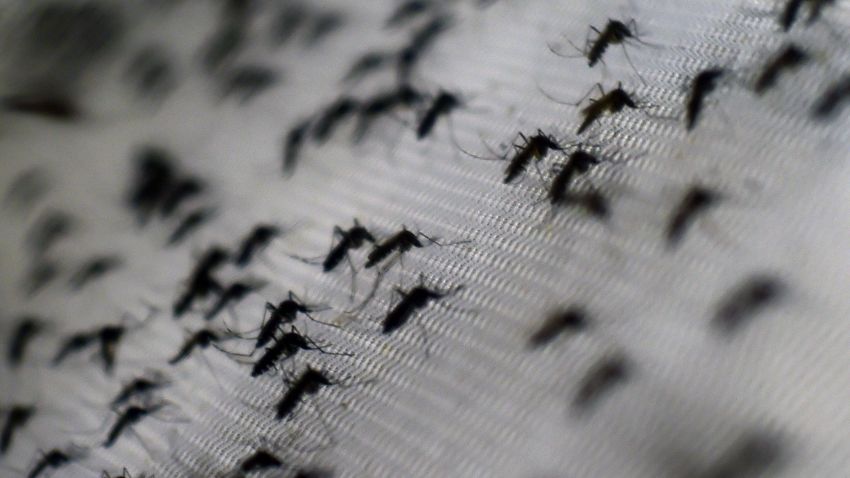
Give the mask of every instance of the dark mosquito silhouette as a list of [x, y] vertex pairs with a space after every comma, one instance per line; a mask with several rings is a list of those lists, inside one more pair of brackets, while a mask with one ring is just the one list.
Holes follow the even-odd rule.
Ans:
[[847, 75], [831, 85], [820, 99], [816, 103], [812, 111], [813, 117], [818, 120], [826, 120], [834, 117], [844, 106], [850, 99], [850, 75]]
[[179, 318], [188, 311], [196, 299], [201, 299], [206, 298], [211, 292], [218, 292], [223, 289], [219, 282], [213, 277], [214, 272], [228, 261], [230, 257], [230, 253], [220, 246], [214, 245], [209, 248], [199, 259], [189, 278], [188, 284], [183, 294], [178, 298], [173, 307], [173, 314], [175, 318]]
[[368, 269], [373, 267], [382, 262], [392, 254], [396, 253], [400, 256], [411, 249], [424, 247], [418, 236], [420, 235], [433, 243], [437, 242], [421, 233], [414, 233], [405, 227], [400, 231], [385, 240], [374, 244], [372, 249], [369, 253], [364, 267]]
[[235, 282], [226, 287], [219, 295], [218, 299], [210, 310], [205, 315], [205, 320], [211, 320], [221, 312], [225, 308], [231, 306], [244, 299], [247, 295], [252, 293], [263, 287], [264, 283]]
[[296, 470], [294, 478], [333, 478], [334, 474], [332, 470], [317, 468], [303, 468]]
[[89, 283], [102, 277], [112, 271], [119, 268], [123, 265], [123, 261], [119, 257], [112, 255], [106, 256], [98, 256], [91, 259], [84, 263], [71, 277], [69, 281], [69, 285], [72, 290], [78, 291]]
[[397, 53], [393, 51], [371, 51], [364, 54], [354, 61], [346, 74], [343, 78], [343, 82], [350, 83], [355, 83], [361, 80], [367, 76], [376, 72], [396, 61], [397, 57]]
[[336, 127], [340, 122], [353, 115], [357, 112], [360, 106], [360, 102], [352, 97], [343, 96], [324, 109], [317, 119], [311, 133], [314, 140], [319, 143], [324, 143], [333, 133]]
[[129, 429], [134, 425], [138, 424], [141, 420], [163, 408], [162, 403], [150, 406], [144, 406], [132, 405], [127, 407], [123, 412], [119, 413], [118, 418], [108, 433], [107, 437], [103, 444], [104, 448], [109, 448], [114, 445], [125, 429]]
[[581, 381], [571, 404], [574, 411], [578, 413], [587, 412], [597, 404], [604, 394], [608, 393], [615, 387], [626, 381], [632, 372], [632, 365], [623, 355], [615, 355], [602, 359], [590, 368]]
[[242, 22], [234, 21], [225, 21], [207, 41], [203, 47], [201, 53], [201, 63], [205, 70], [210, 73], [220, 69], [224, 65], [234, 58], [245, 45], [247, 38], [246, 27]]
[[421, 119], [417, 128], [417, 138], [420, 140], [429, 135], [440, 116], [448, 116], [454, 110], [462, 106], [462, 104], [458, 97], [446, 91], [440, 91], [439, 93], [425, 112]]
[[788, 31], [795, 22], [798, 16], [804, 2], [809, 0], [787, 0], [778, 18], [778, 22], [784, 31]]
[[388, 114], [393, 110], [400, 107], [412, 108], [416, 106], [424, 99], [424, 95], [408, 84], [402, 84], [395, 89], [390, 91], [378, 94], [363, 101], [358, 112], [358, 123], [354, 135], [355, 141], [362, 139], [368, 132], [372, 124], [379, 116]]
[[294, 172], [299, 160], [300, 152], [312, 123], [312, 119], [306, 119], [298, 123], [289, 130], [284, 140], [283, 163], [283, 172], [285, 176], [291, 176]]
[[222, 81], [221, 88], [221, 95], [223, 99], [232, 96], [237, 96], [242, 103], [246, 103], [258, 95], [267, 90], [280, 81], [281, 77], [280, 73], [268, 67], [261, 65], [243, 65], [232, 69]]
[[81, 351], [95, 344], [99, 341], [99, 331], [87, 331], [85, 332], [79, 332], [72, 335], [65, 340], [54, 357], [52, 363], [55, 367], [60, 364], [68, 357], [73, 354]]
[[9, 364], [13, 367], [17, 367], [23, 362], [29, 343], [46, 328], [46, 323], [43, 319], [33, 316], [25, 316], [18, 319], [10, 338], [7, 356]]
[[334, 385], [336, 384], [322, 372], [308, 367], [290, 386], [276, 406], [276, 416], [277, 420], [282, 420], [290, 416], [301, 401], [308, 395], [315, 395], [321, 388]]
[[172, 215], [179, 209], [181, 205], [204, 192], [206, 186], [204, 182], [197, 178], [190, 177], [175, 179], [165, 192], [161, 199], [159, 206], [159, 212], [161, 217], [168, 217]]
[[389, 28], [399, 27], [421, 15], [428, 12], [434, 5], [432, 1], [424, 0], [406, 0], [398, 5], [389, 16], [384, 25]]
[[17, 175], [10, 184], [4, 199], [5, 203], [22, 210], [33, 205], [39, 200], [44, 197], [48, 190], [50, 185], [50, 181], [45, 172], [37, 168], [31, 168], [25, 170]]
[[533, 160], [535, 167], [551, 151], [565, 151], [565, 146], [560, 145], [553, 136], [545, 134], [542, 130], [538, 129], [536, 133], [529, 137], [522, 133], [518, 133], [523, 143], [516, 143], [512, 144], [515, 154], [511, 157], [504, 156], [493, 158], [478, 156], [463, 150], [465, 154], [478, 159], [493, 160], [507, 160], [508, 164], [505, 170], [503, 183], [507, 184], [513, 182], [525, 172], [528, 166]]
[[41, 217], [28, 233], [27, 244], [32, 252], [38, 255], [44, 254], [56, 243], [60, 240], [65, 238], [73, 232], [74, 226], [74, 220], [72, 216], [63, 211], [50, 211]]
[[396, 287], [395, 291], [401, 296], [401, 299], [389, 312], [383, 321], [382, 326], [382, 333], [388, 335], [394, 332], [406, 324], [414, 314], [428, 306], [431, 302], [438, 301], [463, 289], [463, 286], [458, 286], [447, 291], [442, 291], [429, 288], [424, 285], [424, 278], [420, 278], [420, 284], [407, 291]]
[[[351, 228], [344, 230], [337, 226], [334, 226], [333, 235], [339, 238], [338, 242], [332, 246], [322, 264], [323, 271], [327, 273], [333, 270], [345, 259], [349, 257], [349, 252], [360, 248], [367, 242], [373, 243], [377, 242], [371, 232], [359, 223], [357, 219], [354, 219], [354, 224]], [[349, 258], [349, 265], [351, 263]]]
[[155, 391], [163, 388], [168, 385], [168, 381], [158, 372], [149, 377], [142, 376], [134, 379], [124, 385], [111, 402], [111, 407], [114, 409], [126, 404], [132, 399], [142, 396], [146, 396]]
[[82, 116], [82, 111], [80, 107], [73, 98], [57, 93], [50, 94], [16, 94], [0, 97], [0, 107], [9, 112], [23, 114], [40, 116], [52, 120], [69, 122], [79, 120]]
[[587, 329], [590, 322], [584, 309], [577, 306], [573, 306], [564, 310], [558, 311], [549, 315], [538, 329], [530, 336], [528, 344], [529, 348], [539, 348], [548, 344], [561, 335], [568, 332], [578, 333]]
[[779, 300], [786, 291], [786, 287], [783, 282], [772, 276], [762, 274], [749, 277], [739, 284], [721, 301], [713, 318], [712, 325], [722, 333], [728, 335], [736, 331], [743, 326], [744, 322], [768, 306]]
[[138, 222], [143, 225], [147, 222], [154, 210], [158, 208], [171, 189], [177, 175], [174, 166], [175, 160], [171, 153], [161, 147], [148, 145], [140, 149], [136, 154], [135, 163], [136, 163], [134, 177], [127, 200], [129, 206], [138, 213]]
[[560, 205], [578, 207], [582, 209], [589, 214], [601, 220], [606, 219], [610, 213], [610, 205], [608, 200], [600, 191], [595, 191], [577, 192], [569, 192], [564, 196], [563, 201]]
[[[626, 43], [632, 41], [648, 45], [640, 39], [638, 32], [637, 25], [634, 19], [624, 22], [620, 20], [609, 19], [602, 31], [590, 25], [585, 42], [584, 47], [580, 48], [571, 42], [570, 43], [573, 47], [580, 52], [583, 57], [587, 58], [589, 67], [593, 68], [597, 64], [603, 61], [603, 57], [611, 45], [620, 45], [629, 64], [637, 74], [637, 71], [630, 57], [626, 48]], [[550, 45], [550, 51], [560, 56], [564, 56], [557, 52]], [[596, 39], [590, 39], [591, 33], [596, 33]], [[639, 77], [644, 84], [646, 83], [638, 73]]]
[[130, 62], [125, 75], [140, 97], [149, 98], [162, 97], [175, 88], [177, 84], [176, 73], [172, 65], [172, 61], [162, 48], [155, 46], [146, 46], [136, 52]]
[[810, 56], [804, 50], [793, 44], [786, 44], [780, 52], [767, 63], [757, 78], [754, 87], [755, 92], [760, 95], [776, 84], [780, 75], [784, 72], [796, 69], [810, 60]]
[[308, 17], [308, 10], [302, 5], [296, 3], [284, 5], [275, 16], [270, 27], [270, 36], [272, 44], [277, 47], [281, 46], [288, 41]]
[[579, 147], [568, 156], [567, 161], [558, 171], [551, 183], [548, 193], [548, 197], [550, 204], [554, 206], [568, 203], [570, 194], [569, 189], [572, 181], [575, 177], [586, 174], [592, 167], [600, 163], [600, 160], [593, 154]]
[[6, 414], [6, 418], [0, 435], [0, 455], [4, 455], [11, 447], [16, 431], [25, 427], [30, 420], [36, 413], [36, 407], [27, 405], [15, 405], [10, 408]]
[[406, 46], [402, 48], [398, 54], [397, 63], [398, 79], [400, 83], [405, 83], [409, 81], [411, 76], [412, 71], [423, 55], [430, 49], [437, 38], [450, 27], [451, 23], [449, 16], [440, 15], [435, 17], [424, 26], [414, 32]]
[[581, 134], [606, 113], [612, 115], [621, 112], [624, 108], [637, 109], [638, 106], [629, 93], [624, 90], [620, 82], [616, 88], [606, 92], [602, 88], [601, 84], [596, 84], [602, 96], [596, 99], [591, 99], [589, 104], [580, 111], [583, 120], [576, 133]]
[[689, 95], [687, 98], [685, 108], [685, 123], [688, 131], [692, 130], [696, 125], [701, 113], [706, 97], [716, 89], [721, 78], [726, 74], [726, 70], [719, 68], [712, 68], [701, 71], [697, 74], [692, 81]]
[[325, 12], [317, 15], [313, 18], [312, 23], [304, 37], [304, 44], [310, 46], [316, 45], [332, 33], [342, 27], [345, 22], [343, 15], [337, 12]]
[[666, 232], [667, 245], [671, 248], [677, 246], [692, 223], [699, 215], [703, 214], [710, 208], [715, 205], [721, 200], [721, 196], [716, 192], [701, 186], [696, 185], [690, 187], [679, 204], [673, 212], [667, 225]]
[[244, 267], [248, 265], [256, 254], [266, 247], [275, 238], [279, 236], [282, 232], [280, 228], [271, 224], [260, 224], [256, 226], [243, 238], [234, 260], [237, 266]]
[[105, 371], [110, 374], [113, 370], [118, 347], [127, 330], [123, 325], [118, 326], [112, 325], [101, 328], [99, 332], [100, 350], [100, 355], [103, 362]]
[[350, 356], [352, 354], [336, 352], [330, 352], [325, 350], [314, 341], [305, 335], [302, 334], [292, 325], [290, 331], [274, 339], [274, 344], [266, 348], [264, 352], [254, 364], [251, 373], [251, 377], [257, 377], [264, 374], [270, 370], [279, 362], [284, 361], [293, 357], [301, 350], [309, 351], [316, 350], [324, 354], [331, 355]]
[[257, 472], [270, 469], [276, 469], [282, 467], [285, 463], [268, 451], [260, 449], [256, 451], [242, 461], [239, 468], [241, 472], [248, 473]]
[[749, 431], [737, 439], [732, 445], [722, 456], [719, 460], [698, 476], [707, 478], [736, 477], [745, 477], [762, 475], [770, 469], [775, 468], [781, 465], [784, 457], [784, 448], [781, 441], [777, 437], [767, 433], [756, 431]]
[[47, 452], [42, 454], [41, 458], [36, 463], [27, 475], [28, 478], [36, 478], [43, 474], [46, 470], [51, 469], [55, 470], [66, 466], [73, 462], [77, 457], [73, 454], [63, 450], [54, 448]]
[[215, 215], [215, 210], [208, 208], [200, 208], [190, 212], [184, 216], [167, 240], [167, 245], [172, 246], [179, 244], [187, 237], [212, 219]]
[[[265, 305], [265, 312], [262, 325], [257, 336], [256, 341], [255, 348], [260, 348], [272, 341], [285, 324], [292, 324], [296, 319], [299, 313], [303, 314], [311, 320], [324, 324], [311, 316], [311, 313], [323, 310], [326, 308], [304, 304], [291, 290], [287, 299], [282, 301], [276, 306], [268, 301]], [[265, 314], [269, 314], [267, 320]]]
[[184, 343], [176, 355], [167, 362], [171, 365], [175, 365], [181, 362], [187, 358], [197, 349], [205, 349], [211, 345], [217, 344], [225, 339], [220, 334], [210, 329], [201, 329], [189, 337]]
[[27, 296], [33, 296], [45, 287], [57, 277], [60, 271], [60, 268], [57, 263], [51, 260], [42, 259], [38, 259], [31, 265], [24, 283], [24, 288]]

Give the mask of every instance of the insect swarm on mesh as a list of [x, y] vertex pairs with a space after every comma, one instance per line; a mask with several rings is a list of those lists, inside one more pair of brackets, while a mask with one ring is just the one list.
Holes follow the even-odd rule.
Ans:
[[113, 255], [102, 255], [91, 258], [79, 267], [72, 275], [69, 281], [69, 286], [73, 291], [78, 291], [91, 282], [99, 279], [110, 272], [119, 268], [123, 265], [123, 260], [117, 256]]
[[632, 373], [632, 365], [624, 355], [618, 354], [605, 357], [592, 366], [581, 380], [572, 401], [571, 406], [574, 413], [579, 414], [586, 413], [596, 406], [601, 399], [616, 387], [623, 384]]
[[722, 198], [720, 194], [703, 186], [697, 185], [690, 186], [677, 206], [673, 211], [668, 222], [665, 234], [668, 248], [674, 248], [679, 244], [692, 223], [701, 215], [706, 213], [708, 209], [716, 205]]
[[690, 91], [686, 100], [685, 111], [685, 124], [688, 131], [691, 131], [695, 127], [703, 108], [706, 97], [716, 89], [721, 78], [727, 73], [725, 69], [719, 68], [711, 68], [702, 71], [697, 74], [692, 81]]
[[255, 255], [262, 251], [266, 247], [277, 237], [282, 233], [281, 229], [277, 226], [270, 224], [265, 224], [261, 223], [256, 226], [242, 239], [241, 244], [238, 248], [234, 260], [235, 264], [240, 267], [245, 267], [251, 262]]
[[382, 322], [382, 334], [388, 335], [396, 331], [406, 324], [415, 313], [427, 307], [431, 302], [438, 301], [463, 289], [463, 285], [444, 291], [429, 288], [424, 285], [424, 277], [420, 277], [420, 283], [407, 291], [397, 287], [394, 291], [402, 297], [390, 310]]
[[584, 331], [589, 325], [589, 320], [585, 310], [578, 306], [571, 306], [571, 307], [551, 313], [547, 317], [535, 332], [529, 337], [528, 348], [533, 349], [540, 348], [550, 343], [559, 336], [568, 332], [577, 333]]
[[818, 120], [824, 121], [835, 117], [844, 106], [847, 101], [850, 100], [850, 75], [846, 75], [834, 83], [833, 83], [815, 104], [812, 111], [812, 116]]
[[179, 318], [188, 311], [196, 299], [205, 298], [211, 293], [221, 291], [222, 287], [218, 281], [214, 278], [215, 271], [226, 263], [230, 258], [230, 253], [222, 247], [217, 245], [212, 245], [201, 256], [189, 277], [188, 284], [183, 294], [180, 295], [173, 306], [173, 314], [175, 318]]
[[333, 133], [339, 123], [357, 112], [360, 106], [360, 102], [356, 99], [348, 96], [342, 96], [328, 106], [319, 114], [311, 131], [312, 138], [318, 143], [324, 143]]
[[223, 99], [232, 96], [237, 96], [239, 101], [245, 103], [249, 101], [259, 94], [267, 90], [280, 81], [281, 77], [280, 73], [266, 66], [260, 65], [240, 65], [232, 68], [226, 73], [221, 81], [221, 95]]
[[291, 176], [294, 172], [299, 160], [300, 152], [312, 123], [312, 119], [306, 119], [299, 122], [290, 129], [284, 138], [283, 157], [283, 172], [286, 177]]
[[596, 85], [602, 95], [598, 98], [589, 100], [589, 104], [580, 110], [583, 120], [578, 129], [577, 134], [581, 134], [606, 113], [612, 115], [621, 112], [624, 108], [637, 109], [638, 105], [627, 91], [622, 88], [622, 83], [618, 83], [617, 87], [607, 92], [603, 90], [601, 84]]
[[14, 368], [19, 366], [23, 361], [25, 357], [27, 348], [32, 340], [44, 330], [46, 326], [46, 322], [41, 318], [34, 316], [27, 315], [19, 318], [16, 322], [13, 332], [10, 335], [7, 356], [8, 363]]
[[809, 54], [791, 42], [782, 48], [764, 67], [762, 71], [755, 80], [754, 90], [757, 94], [761, 95], [776, 84], [780, 75], [784, 72], [796, 69], [810, 60]]
[[221, 291], [215, 303], [207, 312], [204, 317], [207, 320], [211, 320], [221, 312], [224, 308], [229, 307], [242, 300], [248, 295], [257, 291], [266, 285], [261, 282], [252, 283], [239, 281], [241, 282], [235, 282], [229, 285]]
[[251, 473], [265, 470], [281, 468], [285, 463], [267, 450], [260, 449], [256, 451], [241, 461], [239, 468], [242, 473]]
[[214, 218], [216, 213], [213, 208], [202, 207], [189, 212], [181, 219], [168, 238], [167, 243], [168, 246], [175, 246], [182, 242], [191, 234]]
[[34, 406], [17, 404], [10, 407], [6, 413], [6, 417], [0, 435], [0, 456], [4, 455], [11, 448], [16, 431], [25, 427], [30, 420], [36, 413], [36, 409]]
[[745, 322], [761, 311], [781, 298], [787, 290], [785, 284], [777, 278], [766, 274], [756, 274], [747, 278], [735, 286], [719, 304], [711, 324], [721, 333], [727, 336], [735, 332], [743, 326]]
[[315, 395], [321, 388], [334, 385], [336, 384], [322, 372], [309, 367], [292, 382], [290, 386], [276, 406], [276, 419], [281, 420], [290, 417], [300, 402], [308, 395]]
[[417, 128], [417, 139], [421, 140], [429, 135], [436, 123], [437, 119], [441, 116], [448, 116], [454, 110], [462, 106], [462, 104], [458, 97], [446, 91], [440, 91], [437, 96], [422, 116]]
[[115, 444], [124, 431], [139, 423], [141, 420], [163, 408], [164, 404], [155, 404], [150, 406], [131, 405], [127, 407], [122, 411], [118, 413], [118, 417], [108, 433], [106, 439], [103, 444], [104, 448], [109, 448]]

